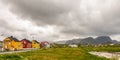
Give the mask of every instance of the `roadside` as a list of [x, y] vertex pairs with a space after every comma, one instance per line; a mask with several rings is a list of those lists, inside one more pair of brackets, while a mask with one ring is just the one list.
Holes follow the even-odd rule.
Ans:
[[95, 55], [102, 57], [110, 58], [114, 58], [120, 60], [120, 52], [111, 53], [109, 52], [89, 52], [90, 54]]
[[26, 48], [21, 50], [15, 51], [10, 51], [0, 52], [0, 54], [10, 54], [14, 53], [25, 52], [29, 51], [36, 50], [35, 48]]

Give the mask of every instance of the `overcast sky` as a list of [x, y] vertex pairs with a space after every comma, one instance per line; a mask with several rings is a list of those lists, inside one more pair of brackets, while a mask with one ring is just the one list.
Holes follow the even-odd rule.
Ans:
[[119, 40], [120, 42], [120, 0], [0, 0], [0, 34], [4, 34], [4, 36], [0, 36], [0, 38], [1, 40], [7, 36], [11, 36], [12, 35], [18, 38], [18, 39], [27, 38], [31, 40], [32, 39], [36, 39], [40, 41], [46, 40], [49, 41], [68, 40], [66, 39], [81, 38], [91, 36], [95, 37], [96, 36], [110, 36], [113, 38], [111, 39]]

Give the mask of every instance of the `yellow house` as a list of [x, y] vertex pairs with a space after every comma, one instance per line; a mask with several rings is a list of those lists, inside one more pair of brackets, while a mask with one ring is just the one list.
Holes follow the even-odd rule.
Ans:
[[8, 37], [3, 40], [3, 49], [8, 50], [17, 50], [22, 49], [22, 43], [17, 39], [12, 36], [10, 37]]
[[39, 42], [35, 41], [37, 40], [32, 40], [32, 48], [40, 48], [40, 46]]

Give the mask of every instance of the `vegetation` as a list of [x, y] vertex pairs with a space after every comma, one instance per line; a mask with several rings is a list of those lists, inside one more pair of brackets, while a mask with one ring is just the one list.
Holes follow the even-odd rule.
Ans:
[[22, 53], [6, 54], [1, 54], [0, 56], [0, 60], [109, 60], [109, 59], [102, 57], [95, 56], [90, 54], [87, 52], [85, 52], [87, 51], [82, 48], [51, 48], [49, 49], [42, 49], [41, 51], [41, 49], [33, 51], [26, 52]]
[[21, 53], [7, 54], [1, 54], [0, 56], [0, 60], [117, 60], [117, 57], [113, 57], [112, 59], [108, 59], [103, 57], [99, 57], [94, 55], [89, 54], [88, 52], [93, 51], [97, 51], [112, 52], [120, 52], [120, 45], [116, 45], [110, 46], [112, 45], [97, 46], [93, 46], [87, 45], [89, 46], [83, 46], [79, 45], [79, 48], [71, 48], [67, 45], [61, 44], [52, 44], [52, 48], [49, 49], [45, 49], [45, 48], [32, 51]]
[[88, 47], [81, 47], [87, 51], [92, 51], [105, 52], [120, 52], [120, 47], [116, 46], [100, 46], [96, 47], [90, 46], [86, 46]]

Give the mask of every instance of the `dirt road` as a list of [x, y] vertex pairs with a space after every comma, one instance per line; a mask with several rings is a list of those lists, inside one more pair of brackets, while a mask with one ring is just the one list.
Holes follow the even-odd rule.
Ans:
[[96, 55], [101, 57], [112, 58], [118, 58], [116, 59], [120, 60], [120, 52], [111, 53], [109, 52], [88, 52], [91, 54]]

